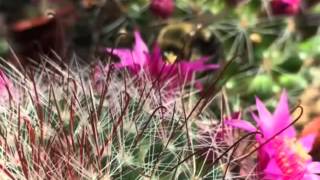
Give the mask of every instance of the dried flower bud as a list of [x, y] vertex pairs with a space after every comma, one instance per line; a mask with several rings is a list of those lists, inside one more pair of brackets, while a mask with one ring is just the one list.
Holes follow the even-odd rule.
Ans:
[[278, 15], [294, 15], [298, 13], [299, 12], [300, 0], [272, 0], [271, 3], [272, 10], [273, 14]]
[[153, 14], [162, 18], [167, 18], [171, 16], [174, 10], [175, 6], [174, 1], [172, 0], [152, 0], [151, 3], [150, 8]]

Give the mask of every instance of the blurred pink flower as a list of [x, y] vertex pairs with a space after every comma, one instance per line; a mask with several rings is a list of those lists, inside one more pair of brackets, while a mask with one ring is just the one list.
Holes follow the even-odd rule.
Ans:
[[189, 84], [192, 79], [193, 73], [198, 72], [204, 72], [202, 71], [217, 69], [219, 66], [215, 64], [206, 64], [208, 57], [203, 57], [197, 60], [192, 61], [186, 60], [179, 60], [172, 64], [166, 62], [161, 55], [160, 49], [156, 44], [153, 50], [150, 54], [148, 48], [142, 39], [140, 33], [137, 31], [134, 32], [135, 41], [133, 49], [121, 49], [123, 48], [115, 49], [107, 48], [106, 50], [107, 52], [117, 56], [120, 58], [120, 63], [115, 64], [115, 68], [126, 68], [132, 73], [136, 75], [142, 71], [146, 72], [149, 77], [154, 81], [154, 80], [158, 81], [161, 87], [165, 86], [170, 89], [179, 87], [185, 84]]
[[[256, 104], [259, 115], [253, 114], [252, 115], [257, 124], [257, 128], [247, 121], [241, 120], [230, 120], [226, 122], [227, 124], [252, 132], [259, 130], [263, 135], [263, 137], [257, 135], [256, 138], [257, 142], [261, 145], [272, 138], [274, 138], [258, 150], [258, 171], [263, 171], [264, 178], [271, 179], [291, 180], [291, 179], [314, 180], [319, 179], [319, 176], [315, 175], [320, 172], [320, 163], [312, 161], [311, 157], [308, 153], [311, 149], [316, 135], [309, 135], [297, 140], [296, 137], [296, 132], [293, 126], [286, 128], [292, 121], [288, 105], [286, 92], [283, 91], [279, 102], [273, 115], [271, 114], [260, 100], [256, 97]], [[272, 137], [282, 130], [284, 130], [283, 132], [275, 137]]]
[[271, 6], [273, 14], [278, 15], [294, 15], [298, 13], [299, 11], [300, 4], [300, 0], [272, 0], [271, 2]]
[[13, 88], [12, 82], [8, 79], [4, 72], [0, 70], [0, 102], [2, 103], [9, 100], [10, 94], [13, 96], [12, 92]]
[[162, 18], [166, 18], [170, 17], [173, 13], [175, 8], [175, 5], [174, 0], [151, 0], [150, 8], [153, 14]]

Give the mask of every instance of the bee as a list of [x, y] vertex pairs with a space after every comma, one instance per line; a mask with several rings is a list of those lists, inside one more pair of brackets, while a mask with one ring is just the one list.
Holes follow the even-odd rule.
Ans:
[[180, 23], [172, 23], [164, 27], [160, 32], [157, 40], [159, 43], [161, 49], [170, 54], [175, 54], [178, 58], [174, 59], [190, 59], [191, 55], [197, 54], [202, 56], [205, 55], [207, 56], [214, 55], [218, 58], [221, 56], [221, 45], [219, 41], [215, 35], [207, 29], [200, 23], [197, 24], [189, 22], [182, 22]]

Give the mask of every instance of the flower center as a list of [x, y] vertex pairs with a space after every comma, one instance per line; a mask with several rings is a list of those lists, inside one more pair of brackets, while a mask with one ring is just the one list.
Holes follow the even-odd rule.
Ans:
[[300, 142], [299, 142], [294, 138], [280, 138], [278, 137], [274, 139], [274, 141], [273, 146], [276, 151], [275, 158], [276, 162], [281, 170], [284, 174], [285, 177], [302, 177], [303, 175], [306, 171], [306, 165], [307, 161], [311, 160], [311, 157], [307, 152]]

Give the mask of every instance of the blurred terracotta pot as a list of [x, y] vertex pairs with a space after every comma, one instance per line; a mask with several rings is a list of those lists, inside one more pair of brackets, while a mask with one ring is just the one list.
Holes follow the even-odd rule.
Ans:
[[73, 8], [67, 7], [60, 10], [53, 12], [52, 15], [43, 16], [27, 19], [22, 20], [14, 23], [9, 26], [9, 32], [8, 32], [14, 51], [18, 56], [20, 61], [24, 66], [30, 64], [29, 59], [33, 59], [35, 62], [39, 62], [41, 56], [45, 55], [51, 58], [56, 58], [56, 55], [63, 58], [66, 54], [66, 48], [65, 43], [66, 39], [64, 34], [66, 27], [71, 26], [72, 21], [66, 16], [70, 16], [71, 12]]
[[23, 20], [18, 22], [12, 25], [10, 29], [10, 37], [11, 37], [15, 52], [22, 60], [24, 64], [28, 57], [29, 58], [36, 60], [42, 55], [53, 56], [52, 51], [56, 52], [57, 54], [61, 56], [63, 51], [63, 35], [62, 30], [59, 29], [57, 23], [56, 18], [42, 17], [36, 17], [38, 18]]
[[320, 159], [320, 116], [318, 116], [304, 126], [304, 127], [301, 134], [302, 137], [308, 135], [312, 134], [316, 134], [317, 135], [311, 152], [310, 153], [314, 160], [319, 161]]

